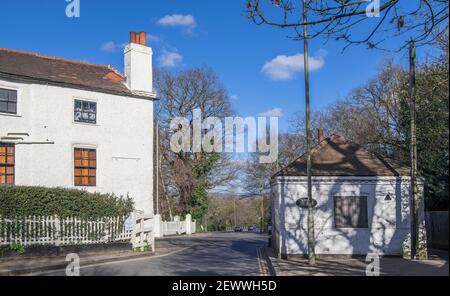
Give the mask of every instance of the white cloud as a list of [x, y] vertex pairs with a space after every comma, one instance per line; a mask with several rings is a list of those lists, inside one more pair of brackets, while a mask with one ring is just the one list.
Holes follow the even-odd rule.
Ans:
[[235, 100], [239, 99], [239, 96], [237, 95], [232, 95], [231, 94], [230, 99]]
[[[289, 80], [293, 79], [295, 74], [299, 72], [303, 71], [304, 65], [304, 55], [300, 53], [295, 55], [290, 56], [282, 55], [277, 56], [272, 61], [266, 62], [261, 71], [265, 74], [272, 80], [278, 81], [281, 80]], [[317, 70], [323, 67], [325, 63], [325, 59], [326, 51], [320, 50], [313, 56], [309, 57], [309, 66], [311, 71]]]
[[194, 16], [190, 15], [172, 14], [174, 15], [167, 15], [158, 20], [157, 23], [162, 26], [169, 26], [173, 27], [177, 26], [186, 28], [190, 30], [194, 29], [197, 25]]
[[123, 49], [125, 46], [125, 44], [118, 44], [113, 41], [109, 41], [104, 43], [103, 43], [100, 48], [101, 51], [111, 53], [116, 52], [116, 50], [121, 49]]
[[161, 41], [161, 38], [158, 36], [150, 34], [147, 34], [147, 39], [148, 41], [156, 43], [157, 42]]
[[171, 68], [175, 67], [180, 63], [183, 61], [183, 56], [180, 54], [176, 52], [163, 51], [163, 53], [159, 56], [158, 61], [159, 66], [162, 67], [167, 67]]
[[263, 112], [258, 115], [261, 117], [281, 117], [285, 114], [283, 114], [283, 110], [280, 108], [273, 108], [273, 109]]

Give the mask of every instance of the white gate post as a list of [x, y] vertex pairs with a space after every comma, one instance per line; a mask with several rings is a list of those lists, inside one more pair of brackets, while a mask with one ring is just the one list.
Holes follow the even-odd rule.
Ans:
[[154, 215], [154, 234], [155, 238], [159, 238], [163, 237], [162, 228], [162, 223], [161, 225], [162, 219], [162, 218], [160, 214], [156, 214], [158, 215]]
[[191, 225], [192, 219], [192, 218], [191, 214], [187, 214], [185, 220], [186, 226], [185, 230], [186, 228], [186, 235], [191, 235], [192, 233], [192, 228], [191, 230], [192, 223]]

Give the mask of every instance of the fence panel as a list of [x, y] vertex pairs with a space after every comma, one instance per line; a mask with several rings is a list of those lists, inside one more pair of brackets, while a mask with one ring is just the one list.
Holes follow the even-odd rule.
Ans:
[[429, 246], [430, 247], [438, 249], [444, 249], [448, 250], [449, 246], [449, 217], [448, 212], [425, 212], [425, 219], [426, 219], [425, 223], [427, 230], [427, 238]]
[[118, 217], [97, 219], [96, 221], [80, 219], [75, 217], [68, 217], [64, 219], [60, 219], [56, 216], [52, 217], [38, 217], [34, 216], [28, 217], [4, 217], [0, 216], [0, 246], [18, 244], [26, 246], [35, 245], [63, 245], [86, 244], [96, 244], [131, 240], [133, 230], [127, 230], [125, 226], [126, 217]]
[[[161, 224], [160, 230], [161, 228], [161, 236], [175, 235], [179, 235], [186, 234], [186, 229], [187, 229], [186, 225], [187, 221], [161, 221], [160, 226]], [[194, 220], [195, 221], [191, 221], [191, 233], [196, 233], [196, 221]]]

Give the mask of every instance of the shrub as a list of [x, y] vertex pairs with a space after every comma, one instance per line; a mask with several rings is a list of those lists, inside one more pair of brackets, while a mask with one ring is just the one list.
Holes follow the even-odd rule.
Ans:
[[84, 191], [74, 189], [54, 188], [37, 187], [15, 186], [0, 186], [0, 215], [9, 217], [38, 216], [50, 216], [57, 215], [63, 218], [68, 217], [91, 218], [127, 216], [133, 211], [134, 203], [130, 197], [118, 197], [113, 194], [109, 194], [91, 193]]

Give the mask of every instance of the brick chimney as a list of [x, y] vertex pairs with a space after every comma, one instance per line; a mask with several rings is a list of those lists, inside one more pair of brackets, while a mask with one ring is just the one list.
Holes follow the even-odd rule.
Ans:
[[147, 93], [149, 94], [153, 92], [152, 82], [153, 78], [152, 67], [152, 50], [147, 44], [146, 32], [130, 32], [130, 42], [126, 47], [124, 51], [125, 69], [126, 81], [128, 88], [132, 91], [140, 93]]
[[325, 139], [324, 135], [324, 131], [323, 128], [319, 128], [318, 131], [318, 142], [320, 143], [324, 141]]

